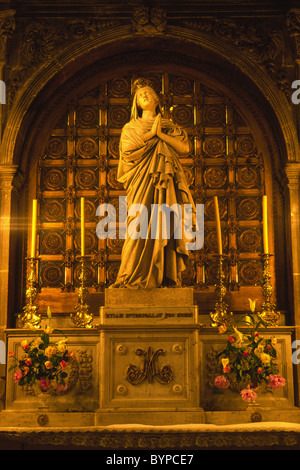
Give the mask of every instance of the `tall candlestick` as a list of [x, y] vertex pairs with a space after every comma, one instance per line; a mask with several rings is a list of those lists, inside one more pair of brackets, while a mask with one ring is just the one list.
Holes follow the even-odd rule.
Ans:
[[32, 217], [32, 222], [31, 241], [31, 258], [35, 258], [36, 254], [36, 235], [37, 215], [37, 200], [35, 199], [33, 200]]
[[264, 249], [264, 253], [267, 254], [269, 253], [268, 236], [268, 224], [267, 205], [267, 197], [265, 194], [263, 197], [263, 239]]
[[221, 228], [219, 212], [218, 198], [215, 196], [214, 198], [215, 214], [217, 230], [218, 251], [218, 255], [222, 255], [222, 243]]
[[85, 215], [84, 208], [85, 202], [84, 197], [81, 197], [81, 256], [85, 256]]

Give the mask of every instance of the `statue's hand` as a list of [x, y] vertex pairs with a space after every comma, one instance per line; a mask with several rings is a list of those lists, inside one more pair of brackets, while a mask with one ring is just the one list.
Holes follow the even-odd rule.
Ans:
[[155, 121], [156, 123], [156, 134], [158, 138], [161, 138], [162, 133], [161, 126], [161, 114], [159, 113], [156, 117]]
[[159, 127], [160, 127], [161, 118], [161, 114], [159, 113], [156, 117], [153, 124], [151, 131], [151, 133], [153, 137], [158, 136]]

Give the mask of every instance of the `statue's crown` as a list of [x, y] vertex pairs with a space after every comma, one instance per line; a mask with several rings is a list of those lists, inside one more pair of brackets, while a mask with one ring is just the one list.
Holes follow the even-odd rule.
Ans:
[[152, 88], [153, 90], [153, 85], [151, 81], [145, 78], [140, 77], [134, 81], [132, 85], [131, 90], [132, 95], [134, 95], [139, 88], [142, 88], [147, 86]]

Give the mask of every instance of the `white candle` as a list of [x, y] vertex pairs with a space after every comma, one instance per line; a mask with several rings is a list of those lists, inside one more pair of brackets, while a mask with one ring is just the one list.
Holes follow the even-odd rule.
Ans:
[[37, 200], [35, 199], [33, 200], [32, 217], [32, 223], [31, 242], [31, 258], [35, 258], [36, 254], [36, 235], [37, 215]]
[[84, 204], [85, 202], [84, 197], [81, 197], [81, 256], [85, 256], [85, 221]]
[[267, 205], [267, 197], [265, 194], [263, 197], [263, 239], [264, 249], [264, 253], [267, 254], [269, 253], [268, 236], [268, 224]]
[[215, 210], [215, 214], [217, 230], [218, 251], [218, 255], [222, 255], [222, 243], [221, 228], [219, 212], [218, 198], [215, 195], [214, 200]]

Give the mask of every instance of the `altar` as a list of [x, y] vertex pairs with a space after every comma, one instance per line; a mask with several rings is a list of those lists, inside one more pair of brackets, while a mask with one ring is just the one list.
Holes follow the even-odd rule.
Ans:
[[[259, 405], [252, 406], [244, 402], [238, 393], [227, 390], [220, 393], [213, 384], [219, 366], [216, 353], [228, 339], [208, 324], [200, 322], [198, 308], [194, 303], [193, 288], [168, 289], [168, 288], [144, 290], [124, 289], [108, 289], [105, 293], [105, 305], [99, 309], [99, 315], [95, 316], [92, 328], [85, 329], [66, 326], [62, 329], [56, 329], [56, 319], [52, 317], [52, 328], [51, 341], [55, 342], [64, 337], [68, 338], [68, 348], [76, 354], [76, 360], [69, 368], [68, 389], [52, 394], [45, 404], [30, 386], [19, 387], [14, 381], [14, 370], [8, 372], [5, 410], [0, 413], [0, 428], [12, 428], [21, 427], [51, 429], [52, 427], [73, 429], [88, 427], [95, 428], [109, 426], [135, 424], [157, 426], [200, 425], [235, 425], [258, 422], [266, 423], [273, 422], [300, 423], [300, 410], [294, 406], [293, 372], [290, 352], [293, 328], [285, 326], [270, 327], [261, 333], [267, 338], [276, 335], [279, 370], [286, 380], [286, 386], [280, 391], [262, 393], [259, 397]], [[29, 342], [41, 334], [38, 330], [11, 329], [7, 331], [9, 355], [22, 356], [22, 342]]]

